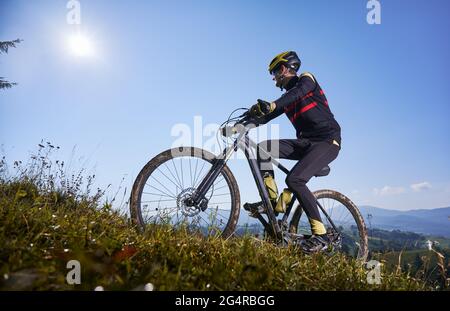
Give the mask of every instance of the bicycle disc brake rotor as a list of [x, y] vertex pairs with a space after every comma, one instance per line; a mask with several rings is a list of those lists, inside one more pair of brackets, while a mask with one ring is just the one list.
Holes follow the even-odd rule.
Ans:
[[185, 201], [191, 197], [195, 189], [191, 187], [183, 190], [177, 197], [177, 206], [181, 211], [184, 216], [192, 217], [200, 213], [201, 212], [200, 208], [199, 208], [195, 206], [188, 206]]

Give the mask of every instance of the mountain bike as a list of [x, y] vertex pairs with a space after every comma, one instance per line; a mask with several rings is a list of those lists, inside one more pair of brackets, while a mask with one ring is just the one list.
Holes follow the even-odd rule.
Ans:
[[[228, 238], [235, 234], [240, 212], [240, 194], [237, 182], [227, 164], [233, 153], [242, 150], [248, 162], [265, 210], [265, 214], [257, 212], [251, 215], [260, 221], [266, 234], [277, 243], [285, 245], [306, 238], [311, 235], [308, 219], [303, 210], [301, 203], [294, 194], [283, 215], [279, 217], [272, 205], [260, 171], [255, 154], [258, 147], [256, 143], [249, 138], [249, 131], [258, 125], [249, 115], [248, 109], [241, 115], [232, 118], [232, 115], [243, 107], [232, 112], [226, 121], [221, 125], [219, 133], [230, 141], [220, 154], [216, 156], [210, 152], [199, 148], [182, 146], [164, 151], [153, 158], [142, 168], [135, 181], [131, 192], [130, 205], [131, 218], [143, 230], [149, 223], [164, 223], [174, 226], [184, 226], [193, 232], [197, 232], [205, 236], [213, 235]], [[321, 215], [334, 251], [339, 251], [355, 258], [366, 260], [368, 253], [368, 238], [365, 223], [357, 207], [348, 197], [334, 190], [319, 190], [314, 192]], [[271, 160], [273, 165], [287, 175], [290, 171], [278, 161], [270, 157], [267, 150], [259, 146], [259, 151]], [[331, 168], [327, 166], [315, 174], [316, 177], [327, 176]]]

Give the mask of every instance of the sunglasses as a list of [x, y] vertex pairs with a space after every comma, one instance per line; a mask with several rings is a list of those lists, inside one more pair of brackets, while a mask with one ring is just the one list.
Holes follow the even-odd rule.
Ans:
[[281, 74], [282, 70], [282, 66], [279, 66], [271, 72], [271, 75], [275, 77], [277, 77]]

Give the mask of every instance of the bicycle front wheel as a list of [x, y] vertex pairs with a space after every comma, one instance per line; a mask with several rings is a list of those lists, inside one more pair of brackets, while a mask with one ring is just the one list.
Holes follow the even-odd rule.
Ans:
[[[328, 216], [328, 218], [318, 206], [322, 220], [330, 237], [338, 239], [340, 251], [349, 256], [355, 258], [365, 261], [368, 255], [368, 241], [367, 230], [363, 218], [355, 204], [346, 196], [336, 191], [330, 190], [320, 190], [313, 193], [320, 205], [325, 211]], [[296, 209], [292, 217], [289, 228], [291, 233], [295, 233], [305, 235], [311, 235], [310, 224], [309, 226], [308, 218], [303, 211], [300, 204]]]
[[130, 210], [132, 218], [141, 228], [145, 228], [148, 224], [163, 223], [175, 226], [185, 225], [191, 232], [196, 232], [206, 236], [219, 235], [226, 238], [233, 234], [239, 217], [240, 205], [240, 197], [238, 187], [235, 179], [229, 168], [225, 166], [207, 193], [208, 205], [203, 212], [200, 207], [186, 205], [186, 199], [192, 195], [212, 166], [216, 156], [209, 152], [195, 147], [180, 147], [164, 151], [149, 161], [137, 176], [132, 189], [130, 201]]

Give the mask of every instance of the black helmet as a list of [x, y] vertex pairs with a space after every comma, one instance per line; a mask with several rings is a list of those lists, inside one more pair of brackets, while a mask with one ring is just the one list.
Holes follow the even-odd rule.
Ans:
[[281, 64], [285, 65], [288, 68], [294, 69], [297, 72], [301, 65], [301, 62], [299, 58], [295, 52], [293, 51], [288, 51], [279, 54], [272, 60], [269, 66], [269, 70], [270, 74], [274, 74], [272, 73], [277, 69], [278, 69]]

